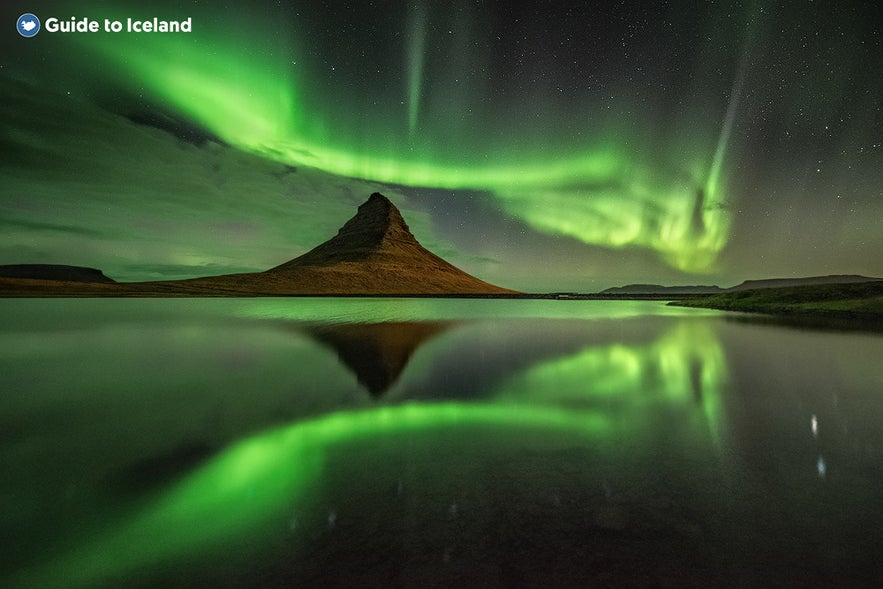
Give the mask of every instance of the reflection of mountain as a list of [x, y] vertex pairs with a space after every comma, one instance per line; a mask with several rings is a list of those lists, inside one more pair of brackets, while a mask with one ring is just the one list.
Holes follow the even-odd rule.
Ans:
[[467, 320], [449, 321], [410, 321], [370, 323], [318, 324], [296, 328], [336, 353], [340, 361], [373, 396], [379, 396], [388, 391], [398, 380], [416, 350], [436, 335], [455, 328], [457, 346], [440, 346], [428, 364], [417, 388], [405, 387], [395, 394], [410, 399], [466, 399], [482, 397], [516, 374], [537, 364], [571, 356], [591, 342], [607, 340], [621, 334], [621, 330], [608, 334], [608, 325], [593, 325], [590, 331], [584, 322], [521, 319], [508, 321], [505, 331], [497, 332], [492, 325]]
[[368, 389], [372, 395], [379, 396], [390, 388], [397, 380], [416, 349], [431, 338], [450, 328], [451, 322], [436, 321], [432, 322], [392, 322], [372, 324], [359, 324], [325, 325], [309, 329], [309, 333], [318, 341], [334, 349], [342, 363], [346, 365], [356, 376], [359, 382]]

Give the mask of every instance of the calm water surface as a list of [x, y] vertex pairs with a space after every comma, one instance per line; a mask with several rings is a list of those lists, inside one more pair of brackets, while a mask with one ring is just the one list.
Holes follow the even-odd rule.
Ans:
[[222, 299], [214, 300], [0, 300], [0, 585], [5, 587], [546, 586], [814, 586], [879, 585], [883, 576], [883, 335], [788, 327], [711, 311], [669, 308], [658, 302], [357, 299]]

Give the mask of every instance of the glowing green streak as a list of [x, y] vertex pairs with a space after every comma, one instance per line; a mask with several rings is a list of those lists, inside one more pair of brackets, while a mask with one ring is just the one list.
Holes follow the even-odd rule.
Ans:
[[413, 136], [417, 126], [423, 77], [423, 70], [425, 55], [426, 16], [424, 7], [422, 3], [417, 3], [412, 7], [408, 25], [409, 38], [406, 50], [406, 61], [408, 77], [408, 123], [409, 135]]
[[191, 44], [171, 36], [148, 53], [134, 47], [117, 55], [124, 55], [126, 62], [157, 95], [177, 108], [191, 119], [201, 122], [222, 138], [253, 151], [264, 143], [282, 140], [300, 125], [303, 113], [296, 99], [295, 91], [296, 85], [288, 69], [280, 67], [273, 68], [263, 64], [259, 71], [248, 68], [230, 68], [228, 64], [242, 56], [214, 52], [209, 54], [194, 50]]
[[592, 437], [603, 436], [608, 425], [602, 415], [584, 412], [579, 414], [555, 408], [481, 404], [447, 403], [434, 405], [406, 405], [359, 412], [341, 412], [259, 435], [234, 445], [152, 502], [145, 509], [94, 541], [11, 582], [13, 586], [47, 586], [60, 579], [69, 587], [95, 584], [154, 563], [175, 560], [182, 561], [199, 553], [222, 548], [274, 524], [280, 514], [295, 508], [303, 510], [310, 491], [321, 476], [324, 452], [337, 444], [407, 432], [421, 432], [460, 425], [469, 426], [553, 430]]
[[[689, 271], [709, 271], [727, 240], [729, 226], [723, 206], [706, 207], [697, 197], [696, 161], [682, 162], [691, 173], [681, 178], [662, 175], [624, 148], [628, 139], [598, 138], [568, 154], [548, 153], [541, 147], [519, 151], [515, 156], [483, 154], [483, 158], [459, 145], [412, 144], [411, 140], [419, 122], [425, 38], [425, 11], [418, 5], [411, 22], [407, 79], [408, 92], [407, 109], [409, 137], [405, 139], [389, 135], [391, 129], [373, 134], [368, 148], [361, 134], [333, 131], [328, 122], [335, 117], [299, 99], [298, 84], [308, 81], [304, 73], [295, 81], [287, 59], [277, 49], [275, 61], [256, 51], [252, 56], [243, 53], [244, 43], [209, 37], [81, 35], [75, 40], [86, 43], [135, 77], [128, 83], [148, 91], [235, 147], [279, 162], [313, 167], [338, 175], [411, 186], [482, 190], [492, 194], [502, 208], [537, 230], [611, 248], [637, 247], [655, 250], [672, 266]], [[714, 205], [722, 203], [719, 185], [725, 150], [731, 132], [742, 80], [738, 77], [706, 185], [706, 199], [714, 198]], [[534, 145], [529, 139], [514, 137], [511, 145]], [[695, 220], [700, 206], [701, 224]]]
[[[578, 180], [590, 182], [613, 181], [625, 162], [623, 154], [611, 147], [573, 157], [545, 161], [527, 159], [507, 164], [489, 164], [478, 166], [437, 162], [432, 155], [404, 157], [389, 146], [372, 146], [372, 150], [362, 151], [338, 146], [326, 136], [324, 119], [315, 112], [306, 113], [296, 98], [295, 82], [288, 69], [280, 65], [257, 64], [235, 51], [206, 53], [202, 47], [208, 43], [194, 43], [166, 36], [126, 42], [121, 36], [108, 38], [97, 35], [83, 40], [112, 60], [138, 74], [135, 84], [144, 85], [169, 104], [238, 147], [280, 162], [309, 165], [338, 175], [416, 186], [494, 190], [507, 187], [560, 185]], [[210, 46], [224, 47], [230, 44], [215, 39]]]
[[540, 188], [530, 191], [500, 192], [502, 207], [520, 217], [536, 228], [550, 233], [572, 236], [587, 243], [600, 244], [613, 248], [641, 246], [658, 251], [672, 266], [689, 271], [709, 270], [727, 240], [729, 226], [726, 212], [718, 208], [703, 209], [703, 231], [697, 232], [694, 226], [694, 209], [696, 205], [696, 185], [681, 183], [667, 185], [663, 179], [641, 174], [637, 170], [627, 184], [594, 189]]
[[744, 80], [748, 53], [746, 44], [746, 49], [743, 54], [730, 96], [724, 119], [705, 187], [706, 198], [713, 199], [718, 189], [722, 165], [732, 130], [741, 96], [741, 91]]

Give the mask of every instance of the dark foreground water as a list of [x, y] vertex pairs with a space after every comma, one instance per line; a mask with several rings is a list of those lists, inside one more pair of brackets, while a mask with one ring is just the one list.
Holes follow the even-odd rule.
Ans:
[[241, 300], [0, 300], [0, 587], [545, 586], [872, 586], [883, 580], [883, 335], [800, 328], [743, 320], [719, 312], [669, 308], [657, 302], [568, 301], [247, 299]]

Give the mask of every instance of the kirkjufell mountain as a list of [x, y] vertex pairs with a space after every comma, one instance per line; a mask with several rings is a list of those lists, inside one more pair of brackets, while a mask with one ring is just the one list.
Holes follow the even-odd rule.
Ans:
[[385, 294], [451, 294], [512, 293], [512, 291], [487, 283], [461, 270], [424, 248], [412, 234], [398, 209], [382, 194], [374, 192], [366, 202], [359, 206], [356, 214], [339, 231], [337, 235], [307, 253], [263, 273], [268, 280], [299, 292], [314, 292], [318, 294], [380, 293]]
[[206, 296], [299, 295], [504, 295], [516, 292], [483, 281], [461, 270], [424, 248], [412, 234], [398, 209], [382, 194], [374, 193], [343, 226], [336, 235], [303, 255], [263, 272], [238, 274], [156, 282], [127, 283], [70, 281], [63, 279], [50, 266], [28, 265], [27, 277], [22, 277], [20, 265], [14, 276], [5, 275], [0, 266], [0, 295], [11, 296]]

